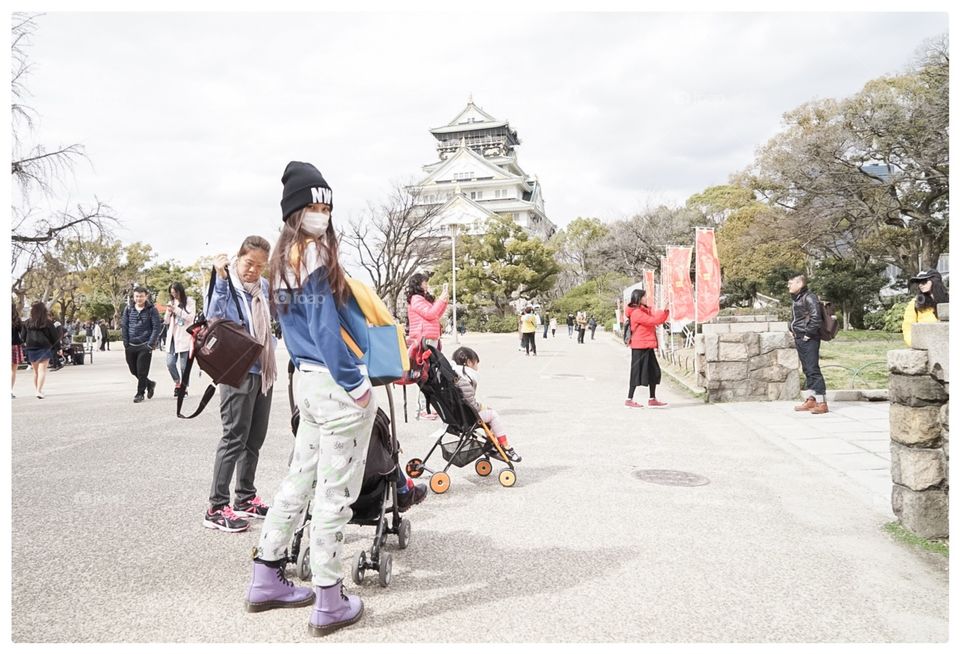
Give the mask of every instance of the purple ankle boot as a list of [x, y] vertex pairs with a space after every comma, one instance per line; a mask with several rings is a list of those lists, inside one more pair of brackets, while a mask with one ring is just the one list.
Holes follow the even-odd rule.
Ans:
[[342, 580], [338, 580], [334, 585], [326, 587], [316, 586], [316, 602], [309, 621], [309, 632], [315, 636], [325, 636], [341, 628], [359, 621], [363, 613], [363, 601], [357, 596], [349, 596], [344, 592]]
[[255, 560], [252, 580], [247, 590], [246, 608], [247, 612], [260, 612], [276, 608], [292, 608], [309, 606], [314, 600], [315, 596], [313, 591], [307, 587], [297, 587], [285, 577], [283, 567], [270, 567]]

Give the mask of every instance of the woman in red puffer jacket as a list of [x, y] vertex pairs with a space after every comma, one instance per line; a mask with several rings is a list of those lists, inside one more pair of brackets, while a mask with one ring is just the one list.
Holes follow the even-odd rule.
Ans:
[[[427, 283], [428, 275], [421, 273], [416, 273], [409, 279], [406, 294], [408, 304], [407, 311], [409, 326], [407, 341], [419, 349], [421, 339], [430, 345], [440, 349], [441, 326], [440, 319], [444, 314], [447, 308], [447, 288], [445, 284], [439, 297], [435, 299], [431, 294]], [[418, 417], [432, 420], [437, 418], [436, 414], [431, 414], [427, 405], [425, 410], [421, 409], [418, 413]], [[418, 399], [418, 405], [424, 406], [423, 397], [421, 394]]]
[[645, 290], [637, 289], [632, 293], [630, 302], [626, 310], [626, 317], [630, 321], [631, 335], [630, 343], [631, 351], [631, 364], [628, 397], [624, 404], [629, 407], [642, 408], [642, 404], [635, 402], [633, 398], [637, 386], [649, 386], [649, 407], [666, 407], [667, 403], [656, 400], [656, 386], [661, 382], [661, 371], [656, 356], [657, 342], [656, 327], [667, 321], [670, 312], [666, 310], [653, 310], [648, 305]]

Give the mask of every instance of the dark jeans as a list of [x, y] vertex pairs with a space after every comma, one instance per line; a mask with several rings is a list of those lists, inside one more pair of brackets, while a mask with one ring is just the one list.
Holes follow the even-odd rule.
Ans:
[[148, 377], [152, 358], [152, 349], [145, 345], [140, 346], [132, 345], [126, 348], [125, 353], [126, 360], [130, 373], [137, 378], [138, 382], [137, 391], [137, 395], [143, 395], [151, 381]]
[[805, 380], [803, 390], [809, 390], [818, 395], [824, 395], [826, 391], [825, 382], [819, 366], [819, 353], [821, 341], [817, 338], [812, 338], [805, 341], [801, 338], [795, 338], [797, 350]]
[[590, 328], [591, 336], [591, 340], [595, 340], [595, 336], [596, 326], [594, 326]]
[[578, 330], [578, 337], [577, 342], [580, 343], [584, 343], [584, 338], [586, 329], [585, 328], [581, 328], [579, 329]]
[[230, 502], [230, 483], [236, 471], [235, 501], [237, 505], [256, 497], [255, 478], [260, 450], [265, 438], [269, 420], [273, 388], [265, 396], [261, 392], [261, 375], [249, 373], [240, 387], [236, 388], [221, 383], [219, 387], [223, 435], [216, 452], [213, 480], [209, 502], [211, 507], [218, 508]]
[[529, 333], [522, 333], [522, 345], [528, 355], [531, 349], [535, 355], [536, 353], [536, 348], [535, 335], [534, 331]]

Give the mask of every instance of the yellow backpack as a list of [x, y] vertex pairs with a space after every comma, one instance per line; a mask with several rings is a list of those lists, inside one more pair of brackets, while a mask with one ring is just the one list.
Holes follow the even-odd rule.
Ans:
[[343, 339], [349, 349], [366, 364], [372, 385], [384, 385], [401, 379], [410, 368], [406, 342], [403, 328], [391, 314], [382, 300], [371, 287], [357, 280], [347, 277], [347, 283], [353, 299], [357, 304], [366, 319], [368, 350], [364, 352], [347, 330], [341, 325], [340, 332]]

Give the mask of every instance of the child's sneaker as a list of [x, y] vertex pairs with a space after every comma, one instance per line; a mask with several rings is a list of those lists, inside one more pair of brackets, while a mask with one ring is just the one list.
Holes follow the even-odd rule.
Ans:
[[655, 408], [660, 408], [667, 407], [669, 403], [659, 401], [655, 398], [651, 398], [648, 402], [648, 406]]
[[522, 461], [522, 457], [518, 454], [516, 452], [512, 447], [508, 448], [504, 448], [504, 451], [508, 459], [512, 462], [517, 463]]
[[635, 408], [643, 408], [643, 405], [636, 402], [633, 400], [629, 399], [625, 401], [625, 406]]
[[237, 516], [229, 506], [229, 504], [212, 511], [209, 508], [205, 513], [203, 524], [204, 527], [233, 533], [245, 531], [249, 526], [249, 522]]
[[269, 508], [258, 495], [250, 500], [234, 505], [233, 510], [238, 516], [252, 518], [264, 518], [267, 514]]
[[398, 493], [397, 499], [398, 511], [403, 512], [407, 511], [410, 507], [423, 501], [427, 494], [427, 489], [426, 484], [416, 484], [410, 489], [405, 492]]
[[418, 419], [432, 420], [436, 420], [438, 418], [437, 414], [433, 413], [428, 413], [425, 411], [420, 411], [418, 414]]

